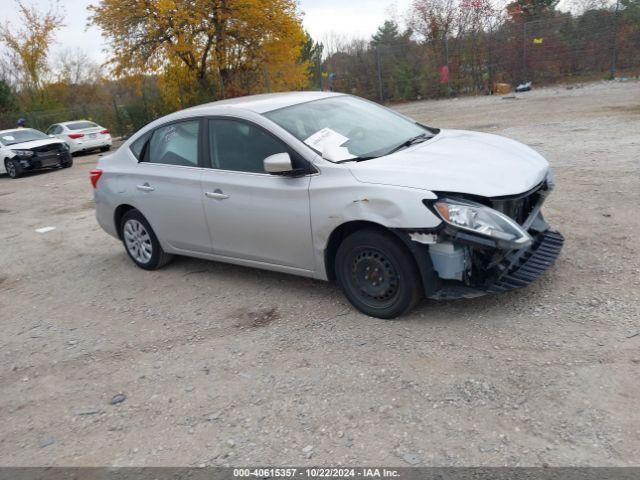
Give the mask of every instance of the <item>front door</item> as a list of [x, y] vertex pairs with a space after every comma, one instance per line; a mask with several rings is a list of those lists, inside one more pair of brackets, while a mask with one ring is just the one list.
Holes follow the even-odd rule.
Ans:
[[208, 123], [208, 146], [211, 169], [204, 169], [202, 178], [204, 209], [212, 240], [214, 253], [223, 256], [313, 271], [314, 263], [310, 220], [309, 191], [310, 177], [306, 175], [294, 178], [267, 174], [263, 169], [263, 160], [270, 155], [291, 151], [286, 144], [252, 123], [233, 119], [211, 119]]

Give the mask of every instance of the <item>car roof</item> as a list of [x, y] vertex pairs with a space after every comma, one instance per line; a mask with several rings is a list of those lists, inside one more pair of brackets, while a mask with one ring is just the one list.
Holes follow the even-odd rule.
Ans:
[[99, 125], [95, 122], [90, 120], [85, 120], [82, 119], [73, 121], [60, 122], [52, 125], [59, 125], [64, 126], [75, 123], [86, 122], [92, 123], [96, 125]]
[[184, 110], [192, 113], [196, 111], [204, 113], [209, 110], [213, 112], [219, 107], [233, 107], [251, 111], [260, 114], [279, 109], [299, 104], [331, 97], [343, 95], [338, 93], [330, 92], [307, 91], [305, 92], [291, 92], [264, 94], [254, 95], [222, 100], [209, 103], [197, 106]]

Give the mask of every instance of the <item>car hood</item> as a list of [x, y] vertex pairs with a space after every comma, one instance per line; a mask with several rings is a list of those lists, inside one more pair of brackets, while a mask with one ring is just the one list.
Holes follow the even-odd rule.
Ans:
[[27, 150], [29, 149], [47, 145], [64, 143], [63, 141], [55, 139], [40, 139], [42, 140], [37, 140], [19, 143], [13, 144], [5, 147], [12, 150]]
[[387, 156], [360, 162], [345, 163], [359, 182], [401, 186], [435, 191], [464, 193], [488, 197], [493, 197], [518, 194], [529, 190], [543, 181], [548, 171], [548, 163], [540, 154], [523, 144], [507, 138], [490, 134], [458, 130], [444, 130], [428, 141], [408, 148]]

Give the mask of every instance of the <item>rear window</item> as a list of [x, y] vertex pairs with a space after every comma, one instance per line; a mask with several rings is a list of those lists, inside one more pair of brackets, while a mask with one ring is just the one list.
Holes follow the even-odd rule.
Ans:
[[145, 145], [151, 136], [151, 132], [147, 132], [140, 137], [131, 144], [130, 149], [136, 158], [140, 161], [142, 160], [141, 156]]
[[86, 121], [82, 121], [78, 122], [72, 123], [66, 125], [68, 129], [73, 130], [78, 130], [90, 128], [96, 128], [99, 126], [98, 125], [92, 122]]

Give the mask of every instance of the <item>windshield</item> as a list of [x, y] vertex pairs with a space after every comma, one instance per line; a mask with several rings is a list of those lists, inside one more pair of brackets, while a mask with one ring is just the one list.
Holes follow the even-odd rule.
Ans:
[[44, 139], [48, 139], [49, 137], [43, 133], [37, 130], [31, 129], [20, 129], [7, 132], [0, 133], [0, 139], [5, 146], [8, 146], [25, 142]]
[[[296, 105], [265, 113], [265, 116], [332, 161], [346, 160], [356, 157], [364, 158], [384, 155], [411, 139], [423, 135], [433, 136], [433, 132], [393, 112], [374, 103], [349, 96], [338, 96]], [[331, 150], [332, 155], [326, 156], [327, 150]]]

